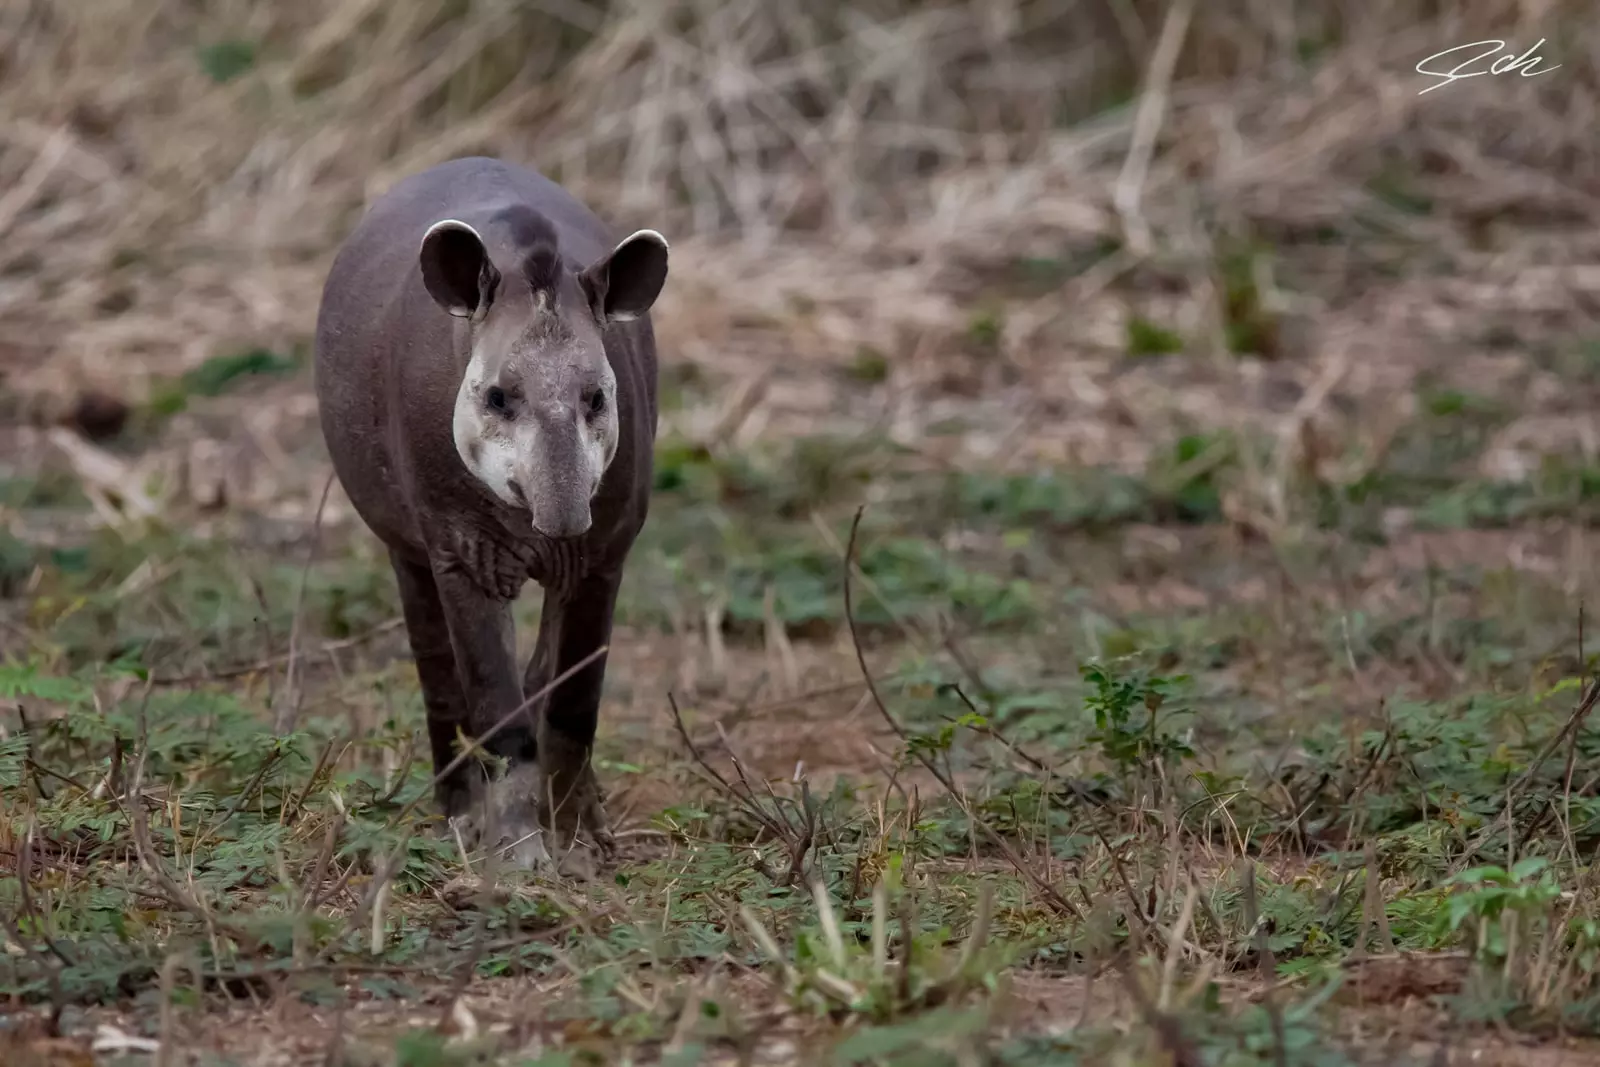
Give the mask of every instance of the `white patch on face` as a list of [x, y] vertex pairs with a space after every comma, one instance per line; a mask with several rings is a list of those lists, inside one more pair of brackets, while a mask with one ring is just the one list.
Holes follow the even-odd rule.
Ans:
[[536, 435], [537, 428], [523, 420], [512, 424], [486, 408], [483, 399], [486, 380], [485, 361], [481, 350], [475, 349], [458, 390], [452, 421], [453, 438], [459, 457], [469, 472], [489, 489], [498, 499], [512, 507], [522, 506], [511, 489], [518, 467], [518, 454], [527, 447], [519, 448], [518, 437]]
[[[457, 393], [452, 420], [453, 440], [459, 456], [467, 471], [506, 505], [523, 510], [536, 502], [519, 500], [511, 485], [520, 484], [525, 494], [537, 494], [540, 486], [558, 484], [564, 481], [539, 468], [549, 461], [541, 444], [539, 419], [524, 411], [509, 420], [486, 407], [484, 394], [490, 382], [482, 347], [475, 347]], [[584, 412], [569, 412], [578, 421], [579, 457], [584, 468], [577, 473], [592, 500], [617, 452], [619, 441], [618, 391], [614, 372], [601, 354], [601, 387], [607, 399], [603, 415], [591, 420]]]
[[598, 434], [590, 433], [585, 436], [583, 444], [583, 454], [587, 469], [588, 483], [591, 487], [591, 499], [598, 490], [600, 479], [608, 465], [604, 442]]
[[587, 466], [591, 497], [598, 491], [603, 476], [615, 458], [619, 440], [618, 401], [615, 376], [609, 364], [602, 355], [602, 387], [607, 401], [604, 416], [590, 422], [585, 432], [583, 453]]

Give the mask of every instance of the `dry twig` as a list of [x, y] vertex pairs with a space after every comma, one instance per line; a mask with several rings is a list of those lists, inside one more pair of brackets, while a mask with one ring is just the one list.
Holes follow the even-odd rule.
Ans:
[[863, 506], [855, 512], [845, 553], [843, 587], [845, 613], [858, 663], [872, 700], [887, 723], [910, 752], [944, 788], [971, 822], [985, 834], [1014, 868], [1030, 882], [1052, 908], [1062, 914], [1081, 920], [1082, 912], [1047, 882], [1019, 856], [1009, 842], [976, 814], [949, 776], [925, 753], [913, 745], [911, 737], [883, 701], [867, 663], [855, 620], [851, 590], [851, 573], [860, 521], [864, 510]]

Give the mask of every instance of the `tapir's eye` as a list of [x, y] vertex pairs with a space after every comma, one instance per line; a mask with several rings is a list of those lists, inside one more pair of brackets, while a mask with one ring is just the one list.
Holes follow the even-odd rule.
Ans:
[[486, 396], [486, 401], [490, 409], [503, 414], [507, 407], [507, 398], [504, 390], [497, 386], [493, 386], [488, 389]]
[[588, 408], [588, 413], [590, 417], [597, 417], [604, 413], [606, 409], [606, 395], [603, 389], [596, 389], [590, 397]]

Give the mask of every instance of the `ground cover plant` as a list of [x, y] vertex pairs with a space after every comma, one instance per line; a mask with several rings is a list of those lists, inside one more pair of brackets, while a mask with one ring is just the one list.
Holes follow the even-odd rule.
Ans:
[[[1169, 4], [550, 4], [43, 2], [0, 13], [0, 716], [0, 1062], [31, 1064], [1546, 1064], [1600, 1061], [1599, 759], [1592, 610], [1600, 335], [1595, 319], [1594, 30], [1580, 5]], [[307, 375], [311, 315], [331, 251], [366, 199], [405, 171], [467, 152], [503, 153], [545, 167], [620, 221], [667, 232], [675, 258], [656, 324], [664, 359], [655, 497], [621, 597], [596, 758], [622, 854], [600, 881], [557, 883], [467, 853], [434, 814], [421, 705], [387, 565], [328, 476]], [[1422, 57], [1496, 34], [1560, 67], [1465, 80], [1423, 95]]]

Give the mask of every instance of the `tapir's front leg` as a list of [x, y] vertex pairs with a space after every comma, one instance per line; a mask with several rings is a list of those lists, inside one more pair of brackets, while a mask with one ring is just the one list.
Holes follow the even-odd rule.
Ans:
[[[561, 684], [539, 704], [537, 744], [539, 762], [544, 772], [548, 824], [554, 832], [553, 851], [569, 852], [576, 847], [576, 830], [586, 830], [604, 855], [612, 852], [615, 844], [606, 823], [602, 798], [591, 761], [607, 659], [603, 652]], [[583, 662], [610, 642], [620, 574], [590, 575], [573, 590], [558, 599], [547, 594], [536, 649], [527, 669], [523, 688], [530, 698], [557, 676]]]
[[449, 566], [435, 569], [440, 602], [446, 618], [473, 740], [480, 738], [510, 716], [481, 746], [491, 755], [504, 758], [509, 765], [505, 774], [488, 785], [484, 804], [474, 811], [474, 833], [486, 847], [509, 847], [511, 860], [519, 867], [531, 868], [546, 858], [538, 817], [538, 802], [544, 791], [534, 746], [535, 736], [531, 711], [524, 707], [515, 658], [515, 632], [510, 600], [488, 594], [463, 571]]
[[481, 802], [483, 781], [479, 766], [473, 761], [455, 765], [457, 731], [472, 735], [472, 721], [462, 695], [450, 632], [440, 601], [432, 569], [424, 562], [417, 562], [391, 550], [390, 559], [396, 577], [409, 641], [413, 654], [423, 700], [435, 774], [438, 779], [435, 797], [447, 819], [467, 815], [474, 804]]

